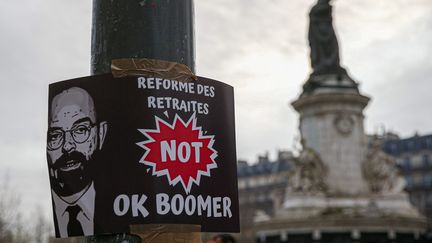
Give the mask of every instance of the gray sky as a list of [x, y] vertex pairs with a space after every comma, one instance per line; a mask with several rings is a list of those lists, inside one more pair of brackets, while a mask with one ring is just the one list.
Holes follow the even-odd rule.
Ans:
[[[237, 144], [238, 158], [254, 162], [257, 155], [269, 151], [272, 158], [278, 149], [291, 149], [298, 134], [298, 116], [289, 104], [300, 94], [301, 87], [310, 72], [307, 39], [307, 13], [314, 0], [195, 0], [196, 28], [197, 74], [226, 82], [235, 87]], [[45, 153], [45, 138], [47, 119], [47, 91], [50, 82], [89, 75], [90, 51], [91, 1], [85, 0], [72, 1], [54, 0], [0, 0], [0, 63], [2, 78], [0, 93], [0, 182], [8, 174], [14, 187], [23, 198], [23, 206], [32, 211], [38, 203], [48, 211], [51, 207]], [[365, 111], [365, 128], [368, 133], [373, 133], [382, 125], [398, 133], [403, 137], [411, 136], [416, 131], [423, 135], [432, 133], [432, 112], [428, 105], [432, 103], [431, 87], [432, 77], [432, 60], [429, 56], [432, 51], [432, 2], [428, 0], [346, 0], [334, 2], [334, 19], [341, 50], [341, 61], [353, 78], [359, 82], [362, 93], [372, 97], [372, 101]]]

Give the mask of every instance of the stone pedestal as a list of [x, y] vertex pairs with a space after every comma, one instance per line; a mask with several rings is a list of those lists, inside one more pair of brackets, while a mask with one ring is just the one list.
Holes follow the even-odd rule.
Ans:
[[336, 93], [319, 93], [301, 97], [293, 103], [294, 108], [300, 113], [300, 129], [303, 145], [314, 150], [319, 156], [328, 168], [328, 175], [325, 181], [329, 188], [329, 193], [335, 195], [351, 195], [366, 194], [368, 189], [361, 172], [367, 144], [363, 126], [363, 109], [367, 105], [369, 98], [353, 92], [344, 92], [344, 89]]

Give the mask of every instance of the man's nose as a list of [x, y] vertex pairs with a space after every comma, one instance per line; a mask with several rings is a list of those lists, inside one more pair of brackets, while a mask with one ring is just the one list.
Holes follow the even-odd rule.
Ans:
[[65, 139], [62, 150], [68, 153], [76, 149], [76, 145], [73, 139], [71, 134], [68, 131], [67, 133], [66, 131], [64, 140]]

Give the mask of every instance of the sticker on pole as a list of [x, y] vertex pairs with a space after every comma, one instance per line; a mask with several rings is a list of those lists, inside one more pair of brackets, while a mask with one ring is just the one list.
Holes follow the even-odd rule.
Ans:
[[198, 81], [185, 83], [174, 80], [149, 77], [135, 77], [113, 78], [111, 74], [107, 74], [64, 81], [51, 84], [49, 90], [49, 108], [47, 142], [47, 155], [56, 237], [87, 236], [100, 234], [129, 232], [130, 225], [161, 224], [199, 224], [204, 232], [239, 232], [239, 223], [234, 116], [233, 87], [220, 82], [199, 77]]

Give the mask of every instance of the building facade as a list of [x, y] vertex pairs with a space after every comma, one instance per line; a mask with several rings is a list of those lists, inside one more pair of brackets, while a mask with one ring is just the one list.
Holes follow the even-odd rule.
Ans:
[[406, 180], [405, 190], [408, 192], [411, 203], [417, 207], [421, 213], [427, 217], [429, 233], [431, 231], [432, 225], [432, 135], [426, 135], [422, 136], [416, 135], [415, 136], [403, 139], [400, 139], [394, 136], [386, 139], [383, 146], [383, 150], [389, 154], [395, 157], [399, 168]]
[[284, 151], [279, 151], [276, 161], [270, 161], [268, 155], [263, 156], [259, 156], [257, 164], [250, 165], [245, 161], [238, 161], [238, 185], [239, 195], [241, 232], [239, 236], [240, 242], [255, 242], [256, 234], [254, 227], [254, 223], [274, 217], [276, 201], [277, 196], [283, 194], [286, 188], [288, 181], [288, 174], [292, 168], [294, 155], [290, 152]]
[[[288, 178], [294, 166], [295, 157], [291, 152], [285, 151], [280, 151], [276, 160], [270, 161], [268, 156], [259, 156], [257, 163], [250, 165], [245, 161], [239, 161], [238, 166], [238, 175], [239, 197], [241, 213], [241, 225], [242, 229], [240, 234], [237, 238], [242, 242], [259, 242], [260, 240], [254, 228], [254, 223], [271, 218], [275, 216], [275, 208], [278, 203], [278, 195], [283, 194], [288, 185]], [[426, 135], [422, 136], [416, 135], [412, 137], [401, 139], [396, 134], [387, 134], [384, 138], [383, 151], [395, 158], [399, 169], [406, 181], [405, 190], [408, 194], [411, 203], [419, 210], [421, 214], [427, 217], [428, 227], [428, 231], [431, 232], [432, 226], [432, 135]], [[417, 238], [419, 243], [422, 237], [410, 234], [395, 237], [403, 241], [396, 240], [393, 242], [404, 242], [402, 239], [412, 242]], [[300, 233], [299, 238], [313, 241], [313, 235], [301, 235]], [[345, 235], [345, 241], [352, 238], [352, 235]], [[374, 234], [366, 236], [372, 239]], [[281, 236], [274, 242], [280, 242]], [[425, 238], [432, 238], [430, 234]], [[271, 239], [267, 239], [266, 242], [271, 242]]]

